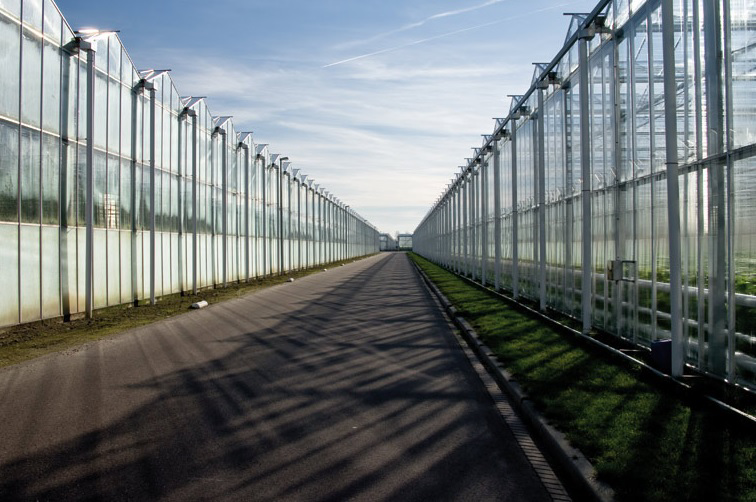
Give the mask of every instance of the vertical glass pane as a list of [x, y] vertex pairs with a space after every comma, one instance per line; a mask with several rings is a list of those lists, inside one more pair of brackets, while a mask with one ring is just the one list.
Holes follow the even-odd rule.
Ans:
[[122, 46], [116, 34], [112, 36], [108, 37], [108, 71], [109, 75], [118, 79], [120, 78], [121, 72], [121, 64]]
[[131, 205], [132, 201], [132, 166], [131, 162], [122, 164], [120, 171], [120, 198], [119, 198], [121, 214], [120, 219], [120, 228], [125, 229], [131, 229], [132, 209]]
[[18, 219], [18, 172], [19, 150], [18, 126], [0, 120], [0, 152], [4, 152], [0, 156], [0, 221], [7, 221], [16, 222]]
[[40, 258], [40, 234], [39, 227], [20, 226], [20, 246], [19, 267], [23, 272], [20, 276], [20, 289], [21, 323], [40, 319], [40, 287], [41, 281]]
[[63, 226], [76, 225], [75, 214], [76, 166], [76, 155], [77, 149], [69, 143], [63, 143], [61, 150], [61, 189], [60, 193], [61, 205], [61, 223]]
[[633, 63], [634, 94], [633, 99], [634, 104], [635, 136], [635, 177], [650, 173], [651, 142], [650, 113], [651, 106], [649, 94], [650, 90], [649, 81], [649, 53], [646, 21], [645, 20], [635, 28], [634, 45], [632, 49], [635, 55]]
[[[81, 59], [77, 67], [78, 71], [78, 78], [77, 82], [78, 88], [77, 94], [74, 95], [78, 97], [76, 125], [77, 124], [78, 129], [77, 134], [79, 141], [86, 141], [87, 127], [87, 119], [86, 115], [87, 111], [87, 92], [88, 94], [87, 83], [86, 59]], [[95, 109], [95, 114], [97, 114], [97, 109]]]
[[18, 323], [18, 307], [19, 303], [18, 294], [18, 239], [19, 229], [18, 225], [4, 224], [0, 223], [0, 241], [3, 245], [0, 248], [0, 261], [3, 265], [4, 275], [4, 285], [3, 302], [0, 302], [0, 325], [3, 326]]
[[42, 58], [41, 57], [42, 46], [40, 40], [35, 36], [24, 30], [22, 41], [22, 100], [21, 115], [23, 121], [35, 126], [40, 126], [40, 110]]
[[734, 136], [733, 146], [737, 148], [756, 142], [756, 85], [754, 85], [754, 67], [756, 67], [756, 47], [753, 42], [756, 37], [756, 10], [752, 1], [748, 0], [730, 0], [731, 36], [732, 92], [733, 114], [732, 120]]
[[19, 108], [19, 82], [20, 36], [18, 26], [8, 20], [4, 17], [0, 16], [0, 51], [0, 68], [2, 68], [2, 72], [0, 72], [0, 115], [16, 119], [18, 118]]
[[23, 22], [31, 26], [40, 31], [42, 30], [42, 0], [23, 0]]
[[76, 162], [76, 190], [75, 194], [76, 206], [76, 224], [80, 226], [85, 226], [85, 212], [86, 202], [85, 198], [86, 192], [86, 148], [81, 145], [78, 148]]
[[47, 134], [43, 134], [42, 155], [42, 224], [58, 224], [59, 220], [60, 184], [59, 185], [60, 169], [60, 142], [59, 138]]
[[40, 223], [40, 132], [22, 127], [21, 158], [20, 170], [21, 178], [21, 222], [34, 223]]
[[94, 142], [95, 147], [106, 149], [106, 133], [108, 109], [107, 105], [108, 93], [107, 78], [102, 74], [96, 71], [95, 85]]
[[11, 13], [17, 20], [20, 16], [21, 10], [21, 0], [2, 0], [2, 3], [0, 3], [0, 8], [5, 10]]
[[106, 228], [114, 228], [116, 229], [120, 227], [120, 208], [119, 191], [120, 171], [119, 158], [114, 155], [108, 155], [107, 160], [107, 192], [105, 196], [106, 224]]
[[59, 132], [60, 124], [60, 104], [61, 99], [60, 92], [61, 88], [60, 75], [61, 59], [59, 49], [51, 44], [45, 42], [44, 49], [43, 95], [43, 128], [48, 131]]
[[61, 16], [54, 4], [52, 0], [44, 0], [44, 32], [45, 36], [50, 38], [59, 43], [61, 39]]
[[132, 145], [132, 136], [134, 133], [134, 115], [133, 111], [134, 103], [134, 96], [130, 89], [124, 86], [119, 86], [120, 96], [120, 138], [121, 142], [120, 147], [120, 154], [125, 157], [133, 158]]
[[93, 224], [97, 227], [105, 227], [108, 214], [106, 200], [106, 157], [104, 153], [95, 150], [94, 154], [93, 179]]
[[77, 81], [78, 75], [77, 67], [78, 59], [61, 50], [62, 67], [60, 96], [61, 104], [60, 112], [62, 117], [60, 123], [61, 129], [61, 136], [65, 138], [75, 138], [77, 133], [76, 129], [77, 123], [77, 89], [78, 85]]

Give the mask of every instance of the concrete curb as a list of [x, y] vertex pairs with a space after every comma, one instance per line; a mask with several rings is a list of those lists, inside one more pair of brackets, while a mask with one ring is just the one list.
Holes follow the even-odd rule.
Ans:
[[597, 480], [595, 469], [584, 455], [570, 444], [565, 435], [550, 425], [536, 409], [532, 401], [519, 384], [497, 359], [495, 355], [480, 339], [471, 325], [459, 314], [457, 310], [417, 264], [413, 262], [423, 281], [432, 293], [436, 296], [446, 312], [461, 332], [466, 341], [503, 391], [511, 398], [512, 405], [553, 461], [557, 463], [561, 473], [567, 477], [568, 485], [577, 490], [583, 497], [602, 502], [614, 501], [614, 492], [609, 486]]

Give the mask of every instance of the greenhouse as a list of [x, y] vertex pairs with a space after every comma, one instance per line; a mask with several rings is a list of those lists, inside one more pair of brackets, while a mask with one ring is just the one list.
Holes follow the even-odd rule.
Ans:
[[0, 262], [7, 289], [0, 307], [0, 326], [81, 313], [89, 315], [97, 308], [149, 299], [153, 304], [158, 296], [218, 286], [369, 254], [378, 251], [378, 232], [371, 224], [265, 144], [257, 144], [251, 133], [236, 131], [229, 117], [212, 116], [205, 98], [181, 96], [167, 70], [138, 71], [115, 32], [73, 32], [52, 0], [0, 0], [0, 206]]
[[530, 88], [511, 99], [511, 106], [460, 169], [413, 234], [414, 251], [538, 309], [574, 317], [585, 333], [598, 329], [642, 347], [667, 339], [671, 347], [671, 372], [696, 371], [756, 389], [756, 72], [756, 7], [747, 0], [699, 1], [601, 0], [590, 14], [573, 14], [565, 43], [550, 62], [535, 64]]

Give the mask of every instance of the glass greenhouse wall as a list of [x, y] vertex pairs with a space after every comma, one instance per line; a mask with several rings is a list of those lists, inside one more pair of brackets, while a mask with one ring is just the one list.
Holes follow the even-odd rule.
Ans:
[[584, 333], [595, 327], [644, 347], [659, 340], [671, 339], [673, 375], [681, 375], [684, 366], [756, 389], [756, 31], [756, 3], [750, 0], [603, 0], [589, 15], [574, 15], [563, 47], [550, 63], [536, 65], [530, 89], [513, 99], [507, 117], [497, 120], [494, 131], [455, 177], [414, 233], [414, 249], [426, 257], [520, 299], [582, 319]]
[[0, 326], [85, 312], [97, 308], [225, 284], [378, 252], [378, 232], [373, 226], [264, 145], [256, 144], [251, 133], [237, 133], [229, 117], [212, 117], [204, 98], [181, 97], [167, 71], [137, 71], [116, 33], [73, 33], [52, 0], [0, 0], [0, 269], [7, 288], [0, 306]]

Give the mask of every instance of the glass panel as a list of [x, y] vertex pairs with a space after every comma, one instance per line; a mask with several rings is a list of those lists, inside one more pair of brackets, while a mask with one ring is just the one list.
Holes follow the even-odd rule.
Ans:
[[[88, 94], [87, 84], [86, 60], [82, 59], [77, 67], [78, 71], [78, 77], [77, 84], [78, 88], [77, 121], [78, 130], [77, 132], [77, 136], [80, 141], [86, 141], [87, 127], [87, 120], [86, 116], [87, 104], [87, 92]], [[94, 113], [98, 113], [96, 109]]]
[[86, 203], [85, 199], [86, 189], [86, 148], [81, 145], [78, 148], [76, 162], [76, 191], [75, 195], [76, 205], [76, 224], [80, 226], [85, 226], [85, 209]]
[[2, 68], [0, 75], [0, 115], [16, 119], [18, 118], [19, 108], [19, 70], [20, 48], [20, 36], [18, 26], [8, 20], [4, 17], [0, 15], [0, 46], [3, 48], [0, 52], [0, 68]]
[[134, 123], [133, 125], [134, 115], [133, 111], [134, 103], [134, 96], [130, 89], [125, 86], [119, 86], [121, 96], [120, 107], [120, 137], [121, 141], [120, 150], [121, 155], [129, 158], [133, 158], [132, 145], [132, 136], [134, 132]]
[[128, 163], [124, 163], [120, 170], [120, 196], [119, 200], [121, 213], [120, 220], [120, 228], [125, 229], [131, 229], [132, 223], [132, 210], [131, 206], [132, 202], [132, 167], [130, 162]]
[[44, 0], [44, 32], [45, 36], [59, 43], [61, 39], [61, 16], [54, 4], [52, 0]]
[[20, 16], [21, 10], [21, 0], [3, 0], [0, 4], [0, 9], [3, 9], [11, 13], [17, 20]]
[[59, 268], [60, 246], [60, 240], [59, 229], [54, 227], [43, 227], [41, 230], [41, 265], [42, 309], [42, 317], [45, 318], [55, 317], [60, 315], [60, 272]]
[[23, 5], [23, 22], [28, 24], [41, 32], [42, 29], [42, 0], [24, 0]]
[[106, 199], [106, 155], [102, 152], [94, 151], [93, 182], [93, 223], [95, 227], [105, 227], [108, 215], [108, 207]]
[[121, 71], [121, 63], [122, 47], [117, 35], [114, 35], [108, 38], [108, 65], [109, 75], [118, 79], [120, 79]]
[[756, 10], [752, 0], [731, 0], [731, 31], [730, 35], [731, 39], [732, 89], [734, 146], [739, 147], [756, 142], [756, 90], [754, 69], [756, 65], [756, 46], [753, 41], [756, 36]]
[[42, 47], [40, 40], [26, 31], [24, 31], [22, 41], [22, 102], [21, 115], [23, 121], [35, 126], [40, 126], [41, 69], [42, 63], [41, 55]]
[[40, 132], [25, 128], [22, 128], [21, 157], [20, 171], [21, 177], [21, 222], [34, 223], [40, 223]]
[[60, 186], [59, 182], [60, 170], [60, 141], [57, 137], [46, 134], [43, 134], [42, 155], [42, 224], [59, 224], [59, 202]]
[[77, 134], [77, 86], [78, 71], [77, 69], [78, 59], [63, 51], [61, 52], [62, 62], [62, 76], [60, 100], [61, 100], [61, 136], [65, 138], [75, 138]]
[[48, 131], [59, 132], [60, 124], [60, 91], [61, 87], [60, 76], [60, 71], [61, 61], [60, 52], [58, 48], [49, 43], [45, 43], [44, 48], [43, 96], [43, 128]]
[[107, 169], [107, 191], [104, 202], [106, 218], [105, 221], [106, 228], [120, 228], [120, 212], [119, 189], [120, 174], [119, 157], [110, 154], [107, 158], [108, 162]]
[[[106, 138], [107, 116], [108, 112], [107, 103], [107, 81], [105, 76], [97, 71], [95, 81], [95, 100], [94, 143], [95, 147], [105, 149], [106, 147]], [[86, 121], [81, 125], [86, 127]]]
[[20, 274], [21, 306], [21, 322], [26, 322], [40, 319], [40, 232], [39, 227], [23, 225], [20, 228], [20, 252], [19, 267], [24, 273]]
[[108, 148], [109, 153], [119, 153], [120, 127], [120, 91], [121, 87], [115, 79], [108, 79], [108, 115], [107, 122], [108, 132], [107, 136]]
[[18, 220], [18, 172], [19, 150], [18, 126], [0, 120], [0, 151], [4, 153], [0, 157], [0, 221], [12, 221], [14, 222]]
[[0, 261], [3, 265], [4, 275], [4, 283], [3, 300], [0, 304], [0, 326], [4, 326], [17, 323], [18, 321], [18, 284], [17, 280], [18, 266], [18, 225], [14, 224], [13, 225], [0, 223], [0, 242], [3, 244], [0, 248]]
[[[95, 64], [96, 69], [103, 72], [107, 72], [108, 59], [108, 40], [112, 37], [106, 36], [95, 39], [95, 47], [96, 51]], [[97, 72], [97, 73], [99, 77], [99, 72]]]

